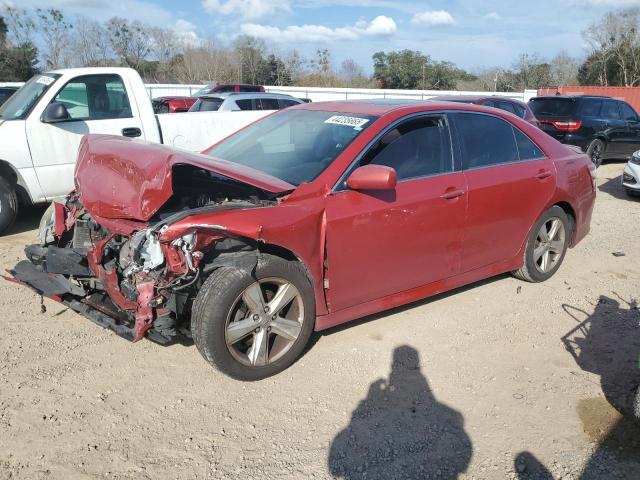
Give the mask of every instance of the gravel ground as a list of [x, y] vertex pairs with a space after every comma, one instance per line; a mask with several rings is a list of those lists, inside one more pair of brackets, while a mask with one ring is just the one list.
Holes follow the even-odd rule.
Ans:
[[[640, 275], [640, 202], [627, 199], [620, 185], [622, 163], [599, 168], [599, 192], [590, 236], [568, 254], [558, 274], [544, 284], [526, 284], [505, 275], [317, 335], [305, 356], [281, 375], [256, 383], [241, 383], [222, 376], [208, 366], [193, 346], [160, 347], [149, 341], [131, 344], [47, 299], [45, 313], [41, 313], [40, 298], [23, 287], [0, 281], [0, 479], [81, 478], [153, 479], [216, 478], [480, 478], [640, 478], [640, 430], [618, 414], [608, 403], [622, 380], [637, 374], [640, 315], [636, 302]], [[0, 269], [11, 268], [22, 256], [23, 245], [32, 242], [42, 209], [33, 209], [0, 241]]]

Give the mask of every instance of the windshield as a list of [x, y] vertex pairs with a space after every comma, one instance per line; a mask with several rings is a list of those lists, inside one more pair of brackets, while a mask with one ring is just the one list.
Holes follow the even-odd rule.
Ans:
[[215, 84], [209, 84], [199, 90], [198, 90], [191, 96], [196, 97], [198, 97], [212, 92], [210, 91], [217, 85]]
[[343, 113], [297, 109], [290, 109], [281, 111], [251, 125], [223, 141], [208, 152], [210, 156], [241, 164], [266, 173], [294, 185], [312, 181], [330, 165], [341, 152], [378, 117]]
[[0, 117], [4, 120], [8, 120], [25, 119], [33, 107], [43, 95], [50, 87], [61, 75], [52, 73], [34, 76], [5, 102], [0, 108]]
[[576, 103], [573, 99], [567, 98], [534, 98], [529, 101], [529, 106], [536, 117], [562, 117], [571, 116], [574, 112], [576, 107]]

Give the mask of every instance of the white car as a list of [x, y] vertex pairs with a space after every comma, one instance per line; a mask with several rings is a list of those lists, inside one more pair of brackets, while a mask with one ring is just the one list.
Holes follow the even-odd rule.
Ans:
[[261, 92], [245, 93], [225, 92], [227, 93], [219, 93], [207, 94], [200, 96], [196, 102], [190, 107], [189, 112], [208, 112], [215, 111], [219, 112], [228, 111], [278, 110], [299, 104], [306, 103], [302, 100], [285, 94], [259, 93]]
[[628, 196], [636, 197], [640, 197], [640, 150], [635, 152], [627, 163], [624, 168], [622, 179], [622, 184]]

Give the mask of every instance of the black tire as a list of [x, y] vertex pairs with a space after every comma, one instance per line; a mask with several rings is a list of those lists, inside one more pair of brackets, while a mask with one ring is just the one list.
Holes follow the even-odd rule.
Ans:
[[0, 234], [4, 233], [13, 223], [16, 218], [18, 210], [18, 201], [15, 189], [5, 178], [0, 177]]
[[590, 157], [596, 168], [600, 167], [602, 164], [602, 155], [606, 147], [606, 143], [600, 139], [594, 139], [591, 143], [587, 149], [587, 155]]
[[[302, 353], [312, 333], [315, 321], [315, 300], [313, 288], [304, 268], [300, 263], [267, 254], [261, 256], [256, 267], [255, 278], [242, 268], [222, 267], [214, 271], [201, 287], [194, 302], [191, 320], [191, 326], [193, 339], [200, 353], [213, 367], [235, 379], [250, 381], [260, 380], [279, 373], [295, 362]], [[225, 339], [228, 318], [242, 292], [257, 281], [273, 277], [281, 278], [292, 284], [297, 288], [304, 306], [304, 315], [299, 335], [284, 355], [271, 363], [263, 366], [247, 365], [238, 360], [231, 352]]]
[[640, 198], [640, 190], [636, 190], [629, 188], [625, 188], [625, 193], [626, 191], [627, 196], [634, 198]]
[[[563, 261], [572, 235], [572, 223], [563, 209], [557, 206], [553, 206], [542, 215], [531, 230], [524, 251], [523, 266], [519, 269], [511, 273], [520, 280], [536, 283], [545, 281], [556, 273]], [[543, 225], [548, 223], [555, 218], [560, 220], [564, 229], [564, 241], [561, 253], [555, 262], [552, 268], [544, 272], [539, 269], [534, 258], [534, 249], [535, 249], [539, 231]]]

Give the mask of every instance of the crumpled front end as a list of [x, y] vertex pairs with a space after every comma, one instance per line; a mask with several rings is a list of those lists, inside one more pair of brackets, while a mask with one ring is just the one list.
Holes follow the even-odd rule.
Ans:
[[[153, 224], [128, 222], [115, 224], [122, 228], [113, 232], [96, 221], [80, 202], [77, 195], [72, 194], [63, 202], [54, 202], [44, 215], [39, 230], [39, 243], [27, 246], [25, 250], [28, 260], [20, 261], [11, 272], [12, 280], [28, 286], [42, 295], [60, 302], [98, 324], [132, 341], [140, 341], [145, 335], [151, 340], [165, 344], [190, 336], [189, 317], [192, 299], [203, 279], [203, 267], [215, 268], [215, 259], [230, 252], [247, 250], [246, 242], [237, 242], [212, 230], [204, 234], [191, 231], [171, 240], [159, 240], [170, 223], [166, 220]], [[212, 208], [227, 209], [251, 206], [245, 203], [230, 201]]]
[[[13, 279], [30, 287], [44, 296], [57, 300], [99, 324], [132, 341], [137, 341], [147, 334], [150, 339], [163, 343], [171, 342], [178, 335], [177, 320], [183, 312], [188, 295], [179, 294], [195, 283], [199, 276], [199, 263], [205, 255], [199, 251], [195, 234], [186, 235], [169, 243], [161, 244], [158, 238], [161, 233], [152, 227], [141, 223], [140, 228], [129, 236], [111, 231], [96, 222], [88, 211], [82, 207], [76, 195], [72, 195], [64, 202], [54, 202], [45, 214], [40, 226], [39, 243], [27, 246], [25, 250], [28, 260], [20, 261], [11, 272]], [[209, 245], [216, 238], [209, 235], [206, 241]], [[181, 333], [188, 334], [188, 328]]]

